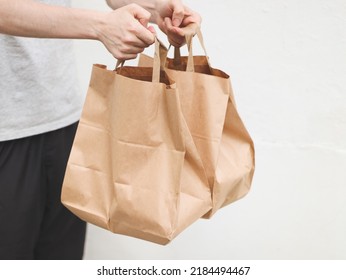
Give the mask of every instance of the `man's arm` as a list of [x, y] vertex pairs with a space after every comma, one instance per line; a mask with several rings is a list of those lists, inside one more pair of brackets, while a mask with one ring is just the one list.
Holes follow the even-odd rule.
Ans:
[[153, 43], [154, 39], [154, 35], [146, 27], [151, 16], [149, 12], [134, 4], [126, 6], [120, 9], [108, 12], [104, 12], [87, 10], [48, 5], [40, 2], [29, 0], [0, 0], [0, 33], [17, 36], [44, 38], [62, 38], [85, 39], [93, 39], [101, 41], [114, 56], [119, 59], [128, 59], [133, 58], [146, 47]]
[[[97, 36], [93, 27], [101, 22], [101, 16], [98, 12], [83, 10], [77, 10], [64, 7], [53, 6], [34, 1], [22, 0], [13, 0], [9, 1], [5, 0], [0, 0], [0, 32], [3, 33], [16, 36], [47, 38], [75, 38], [96, 39]], [[83, 26], [80, 22], [84, 22]]]

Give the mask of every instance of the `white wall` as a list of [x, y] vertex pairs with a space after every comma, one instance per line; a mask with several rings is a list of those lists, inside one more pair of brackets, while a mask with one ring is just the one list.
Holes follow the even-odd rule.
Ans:
[[[346, 0], [185, 0], [186, 4], [198, 11], [203, 17], [203, 34], [212, 65], [223, 70], [231, 75], [239, 111], [255, 142], [257, 163], [252, 190], [245, 198], [219, 211], [212, 220], [201, 220], [191, 226], [166, 247], [124, 236], [116, 235], [90, 225], [88, 229], [85, 258], [90, 259], [346, 259], [346, 55]], [[116, 63], [99, 42], [79, 41], [76, 46], [81, 88], [86, 92], [92, 63], [102, 63], [112, 66]], [[104, 10], [108, 9], [102, 0], [73, 0], [74, 6]]]

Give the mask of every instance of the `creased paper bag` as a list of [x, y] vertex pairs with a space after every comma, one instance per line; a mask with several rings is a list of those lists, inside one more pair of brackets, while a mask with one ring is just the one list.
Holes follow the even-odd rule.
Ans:
[[[212, 209], [204, 217], [209, 218], [219, 209], [241, 198], [248, 193], [251, 187], [255, 166], [255, 152], [253, 142], [237, 110], [235, 100], [229, 75], [222, 71], [211, 67], [207, 55], [193, 56], [192, 49], [193, 34], [197, 33], [201, 45], [206, 53], [202, 35], [199, 29], [191, 25], [190, 29], [185, 27], [188, 50], [188, 56], [181, 56], [179, 49], [175, 48], [174, 58], [166, 58], [166, 73], [176, 82], [179, 93], [182, 111], [195, 145], [203, 163], [204, 168], [208, 178], [208, 183], [212, 196]], [[139, 62], [140, 66], [152, 66], [152, 58], [141, 53]]]
[[160, 68], [162, 61], [162, 46], [156, 41], [154, 65], [149, 67], [134, 67], [124, 66], [112, 71], [101, 65], [94, 65], [84, 107], [68, 163], [62, 190], [61, 202], [81, 219], [113, 232], [142, 239], [161, 244], [165, 244], [169, 242], [187, 227], [211, 209], [211, 195], [201, 157], [197, 151], [181, 110], [181, 104], [175, 83]]

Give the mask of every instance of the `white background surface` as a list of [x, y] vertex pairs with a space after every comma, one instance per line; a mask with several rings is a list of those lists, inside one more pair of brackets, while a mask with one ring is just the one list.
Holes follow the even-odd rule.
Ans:
[[[230, 74], [239, 111], [255, 143], [256, 153], [256, 169], [252, 189], [245, 198], [221, 210], [210, 220], [201, 220], [191, 226], [166, 247], [124, 236], [116, 235], [91, 225], [88, 228], [85, 259], [346, 259], [346, 54], [346, 1], [342, 0], [185, 0], [186, 4], [200, 13], [203, 18], [202, 30], [212, 66], [221, 69]], [[115, 62], [100, 42], [92, 41], [76, 41], [76, 54], [78, 62], [81, 90], [87, 91], [92, 63], [102, 63], [114, 67]], [[105, 3], [100, 0], [72, 0], [74, 7], [82, 7], [90, 9], [107, 10]]]

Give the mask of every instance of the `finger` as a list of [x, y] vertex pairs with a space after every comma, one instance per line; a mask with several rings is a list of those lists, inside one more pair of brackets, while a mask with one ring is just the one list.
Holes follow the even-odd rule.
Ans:
[[182, 1], [173, 1], [172, 6], [173, 11], [172, 16], [172, 22], [173, 26], [180, 26], [183, 20], [184, 16], [184, 7], [181, 2]]
[[137, 30], [135, 34], [139, 40], [141, 40], [146, 46], [147, 47], [152, 44], [154, 43], [155, 39], [154, 33], [152, 31], [153, 27], [147, 28], [143, 27], [145, 26], [140, 25]]
[[128, 46], [126, 47], [125, 47], [121, 49], [121, 53], [127, 55], [138, 55], [136, 54], [140, 53], [144, 51], [144, 48], [142, 47]]
[[184, 27], [189, 25], [192, 24], [196, 24], [199, 28], [201, 25], [202, 19], [200, 15], [197, 13], [192, 13], [190, 14], [185, 16], [180, 27]]
[[117, 49], [109, 49], [108, 47], [108, 49], [116, 59], [123, 61], [131, 59], [135, 59], [137, 57], [137, 53], [126, 53], [122, 52]]
[[140, 24], [138, 20], [134, 19], [128, 23], [127, 29], [124, 35], [121, 39], [122, 42], [126, 45], [131, 45], [141, 47], [147, 47], [153, 43], [154, 43], [154, 36], [150, 29], [147, 28]]
[[167, 30], [166, 35], [167, 33], [169, 43], [175, 47], [181, 47], [185, 42], [185, 37], [180, 28], [176, 27], [173, 26], [170, 18], [165, 18], [165, 24], [167, 28]]
[[146, 28], [148, 24], [151, 14], [147, 11], [141, 7], [135, 4], [131, 4], [131, 11], [134, 18], [138, 20], [139, 24], [136, 26], [134, 31], [137, 38], [141, 40], [143, 42], [148, 46], [154, 43], [154, 36], [151, 31]]
[[144, 50], [144, 48], [136, 47], [127, 47], [129, 46], [114, 50], [113, 55], [115, 57], [118, 59], [123, 60], [133, 59], [137, 57], [138, 54], [143, 52]]
[[176, 35], [184, 37], [185, 35], [182, 29], [177, 27], [173, 25], [172, 20], [170, 18], [166, 17], [164, 20], [167, 32], [175, 33]]
[[116, 59], [124, 61], [127, 60], [135, 59], [137, 56], [137, 54], [121, 54], [117, 55], [113, 55]]
[[149, 12], [140, 6], [136, 4], [130, 4], [129, 6], [132, 13], [135, 18], [145, 27], [146, 27], [149, 22], [151, 15]]
[[147, 27], [147, 26], [149, 22], [149, 21], [146, 20], [148, 19], [140, 18], [137, 20], [143, 25], [141, 26]]

